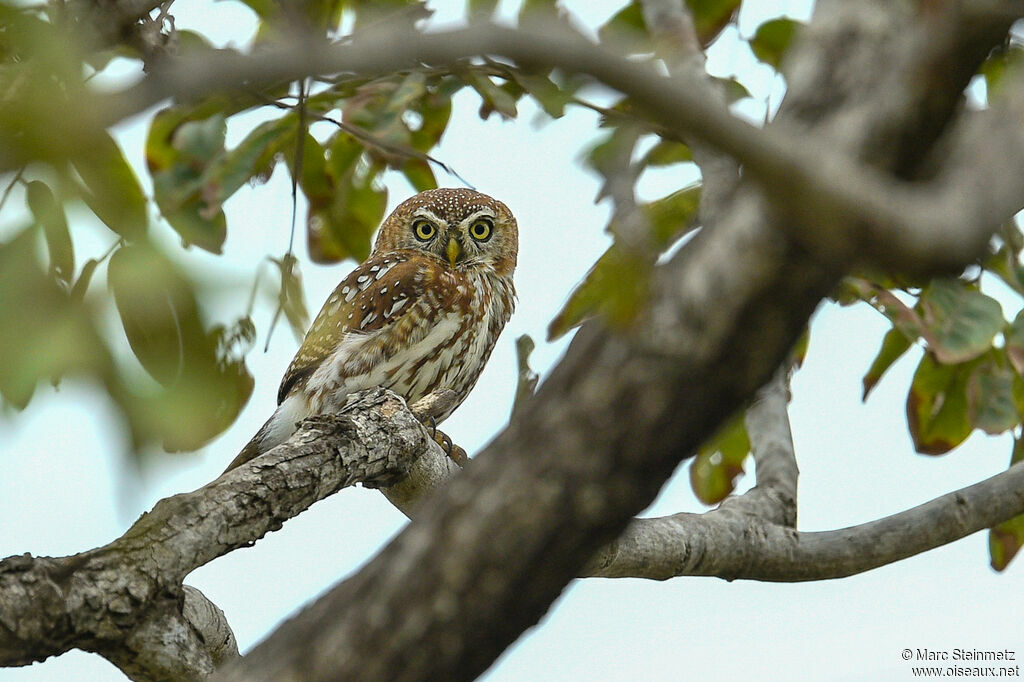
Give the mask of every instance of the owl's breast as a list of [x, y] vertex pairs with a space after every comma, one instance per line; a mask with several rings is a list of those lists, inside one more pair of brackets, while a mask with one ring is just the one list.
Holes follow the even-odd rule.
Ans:
[[462, 401], [474, 385], [512, 311], [515, 296], [510, 284], [496, 284], [482, 275], [443, 272], [425, 294], [409, 305], [399, 320], [371, 333], [349, 333], [312, 377], [306, 388], [314, 412], [340, 409], [349, 393], [377, 386], [391, 389], [412, 403], [433, 392], [444, 389], [455, 391], [457, 397], [450, 411], [435, 418], [439, 422], [446, 418]]

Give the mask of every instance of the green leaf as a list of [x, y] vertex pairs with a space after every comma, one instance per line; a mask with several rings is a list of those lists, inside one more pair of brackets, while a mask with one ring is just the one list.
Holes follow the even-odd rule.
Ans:
[[219, 209], [225, 201], [255, 176], [266, 171], [267, 166], [272, 163], [275, 156], [283, 151], [285, 145], [294, 144], [297, 125], [297, 115], [290, 114], [276, 120], [266, 122], [253, 129], [239, 145], [218, 158], [203, 175], [204, 196], [207, 203], [207, 210]]
[[644, 205], [643, 208], [650, 225], [655, 248], [662, 251], [672, 245], [679, 238], [695, 227], [701, 192], [701, 185], [692, 185]]
[[155, 393], [138, 396], [129, 407], [137, 440], [159, 439], [167, 452], [193, 451], [201, 447], [220, 434], [232, 424], [251, 396], [254, 380], [242, 361], [225, 361], [206, 366], [202, 373], [197, 366], [172, 385]]
[[194, 118], [206, 110], [187, 111], [170, 109], [159, 113], [154, 119], [147, 144], [147, 161], [153, 176], [156, 201], [164, 216], [187, 244], [194, 244], [213, 253], [220, 253], [226, 234], [226, 218], [222, 209], [224, 202], [249, 181], [259, 181], [269, 176], [276, 158], [290, 145], [294, 144], [298, 116], [292, 113], [257, 126], [235, 149], [227, 150], [224, 145], [226, 129], [224, 114], [216, 110], [206, 118]]
[[797, 369], [801, 368], [809, 351], [810, 333], [810, 326], [808, 325], [804, 330], [800, 337], [794, 345], [790, 352], [789, 361], [790, 366]]
[[272, 0], [242, 0], [243, 3], [251, 9], [262, 19], [276, 19], [280, 14], [280, 4]]
[[530, 22], [543, 21], [549, 18], [557, 17], [557, 4], [556, 0], [523, 0], [518, 17], [518, 23], [522, 25]]
[[863, 385], [862, 401], [866, 401], [869, 394], [892, 364], [901, 357], [911, 346], [914, 341], [898, 328], [894, 326], [884, 335], [880, 350], [862, 381]]
[[990, 566], [997, 571], [1004, 571], [1024, 543], [1024, 515], [1019, 515], [990, 529], [989, 536]]
[[278, 302], [280, 309], [285, 315], [295, 338], [301, 341], [309, 326], [309, 315], [305, 299], [297, 258], [292, 254], [285, 254], [281, 259], [271, 258], [271, 262], [277, 266], [281, 279], [281, 286], [279, 291]]
[[726, 498], [735, 488], [736, 479], [744, 472], [743, 464], [750, 451], [750, 444], [744, 421], [744, 412], [740, 413], [732, 418], [709, 440], [701, 446], [690, 467], [691, 486], [699, 500], [709, 505], [717, 504]]
[[158, 251], [150, 247], [138, 245], [119, 248], [111, 257], [108, 266], [108, 281], [128, 341], [136, 357], [151, 376], [165, 386], [175, 384], [186, 372], [186, 362], [197, 361], [202, 364], [212, 364], [213, 351], [199, 317], [198, 307], [191, 286]]
[[420, 98], [415, 109], [422, 116], [418, 127], [410, 128], [410, 140], [413, 147], [423, 152], [428, 152], [439, 142], [449, 123], [452, 111], [452, 103], [450, 95], [434, 91], [429, 92]]
[[711, 77], [714, 81], [718, 82], [720, 86], [724, 91], [727, 103], [731, 105], [737, 101], [752, 97], [747, 87], [740, 82], [734, 77], [727, 78], [717, 77]]
[[[1024, 543], [1024, 515], [1019, 515], [992, 528], [989, 534], [989, 542], [990, 560], [992, 568], [997, 571], [1003, 571], [1014, 557]], [[1010, 465], [1010, 467], [1024, 460], [1024, 441], [1019, 438], [1015, 438]]]
[[650, 149], [644, 158], [645, 165], [655, 167], [666, 166], [679, 163], [690, 162], [693, 160], [691, 151], [687, 145], [676, 141], [663, 139]]
[[693, 15], [696, 31], [701, 44], [705, 47], [710, 44], [733, 19], [743, 0], [685, 0]]
[[115, 233], [128, 240], [139, 240], [146, 234], [148, 227], [146, 199], [137, 177], [113, 138], [105, 133], [97, 137], [89, 152], [71, 159], [87, 190], [83, 192], [83, 198], [91, 210]]
[[1012, 44], [1006, 47], [997, 48], [981, 66], [980, 73], [985, 79], [989, 100], [999, 92], [1003, 83], [1004, 76], [1009, 69], [1017, 67], [1024, 62], [1024, 46], [1017, 44]]
[[1013, 396], [1013, 372], [1010, 368], [1001, 366], [992, 361], [988, 361], [977, 367], [971, 374], [967, 384], [968, 414], [973, 426], [991, 435], [1001, 434], [1020, 424], [1020, 419]]
[[412, 133], [406, 120], [408, 112], [414, 111], [427, 93], [426, 76], [417, 71], [401, 78], [391, 77], [374, 81], [361, 86], [355, 95], [343, 104], [343, 117], [346, 122], [359, 127], [371, 134], [373, 139], [379, 141], [379, 145], [367, 145], [366, 151], [379, 161], [390, 163], [405, 161], [405, 157], [395, 153], [394, 148], [403, 149], [412, 145]]
[[85, 263], [79, 276], [71, 290], [69, 296], [73, 302], [79, 302], [83, 301], [86, 292], [97, 267], [101, 261], [94, 259], [88, 259]]
[[604, 181], [596, 199], [597, 202], [608, 195], [609, 181], [623, 172], [627, 172], [627, 167], [633, 154], [639, 138], [639, 132], [634, 126], [628, 125], [614, 127], [611, 133], [595, 145], [584, 155], [584, 163], [601, 175]]
[[160, 385], [160, 389], [135, 396], [127, 406], [137, 444], [157, 437], [168, 451], [194, 450], [218, 435], [232, 423], [252, 393], [253, 381], [244, 364], [234, 351], [234, 346], [247, 335], [243, 328], [227, 331], [219, 327], [207, 333], [201, 318], [192, 284], [161, 253], [150, 246], [136, 245], [121, 248], [112, 255], [108, 267], [108, 282], [130, 346], [143, 367]]
[[402, 173], [418, 193], [427, 190], [437, 188], [437, 182], [432, 169], [427, 161], [423, 159], [415, 158], [406, 162], [402, 167]]
[[193, 118], [198, 112], [169, 109], [156, 114], [152, 123], [146, 147], [148, 164], [153, 177], [155, 199], [164, 217], [182, 238], [186, 245], [195, 245], [213, 253], [220, 253], [226, 236], [226, 219], [220, 207], [223, 198], [214, 190], [209, 197], [205, 193], [204, 173], [224, 154], [225, 125], [224, 116], [219, 112], [205, 118]]
[[44, 272], [37, 260], [38, 231], [30, 227], [5, 243], [0, 243], [0, 399], [20, 410], [28, 404], [39, 381], [55, 381], [69, 373], [95, 377], [108, 382], [112, 382], [113, 366], [109, 352], [100, 337], [86, 307], [75, 304], [66, 292]]
[[487, 120], [492, 112], [496, 112], [505, 119], [514, 119], [517, 115], [516, 98], [509, 94], [509, 92], [496, 85], [488, 76], [472, 71], [466, 71], [464, 75], [465, 80], [478, 94], [481, 98], [482, 102], [479, 113], [481, 119]]
[[634, 52], [639, 51], [653, 51], [643, 14], [642, 6], [634, 0], [616, 13], [603, 25], [598, 30], [599, 40], [603, 43]]
[[331, 263], [350, 257], [361, 262], [369, 254], [371, 237], [383, 218], [387, 200], [387, 190], [375, 186], [376, 170], [362, 171], [358, 163], [363, 147], [349, 135], [340, 134], [332, 140], [329, 159], [324, 149], [312, 137], [307, 135], [300, 178], [300, 184], [309, 201], [309, 212], [307, 220], [307, 233], [310, 258], [316, 262]]
[[557, 339], [595, 313], [600, 314], [608, 325], [614, 328], [625, 328], [632, 322], [646, 301], [650, 284], [650, 265], [644, 260], [614, 245], [601, 256], [579, 286], [574, 290], [563, 308], [550, 323], [548, 329], [548, 341]]
[[[1004, 241], [1000, 248], [987, 259], [983, 266], [985, 270], [996, 275], [1008, 286], [1016, 292], [1024, 297], [1024, 268], [1019, 264], [1020, 245], [1015, 239], [1014, 242]], [[1003, 231], [1004, 240], [1009, 239], [1020, 238], [1020, 232], [1014, 227], [1012, 231]]]
[[778, 70], [781, 62], [801, 24], [789, 18], [777, 18], [763, 23], [758, 28], [749, 42], [751, 50], [758, 59]]
[[622, 128], [616, 127], [607, 135], [596, 143], [585, 153], [584, 158], [586, 165], [606, 177], [615, 171], [614, 163], [616, 158], [621, 155], [621, 147], [624, 143], [625, 135]]
[[929, 344], [929, 348], [939, 362], [946, 364], [961, 363], [980, 356], [991, 348], [994, 337], [1004, 327], [1004, 321], [999, 303], [963, 282], [953, 279], [934, 280], [922, 293], [920, 303], [924, 325], [922, 332]]
[[530, 94], [549, 116], [557, 119], [564, 115], [566, 104], [572, 100], [575, 88], [564, 90], [548, 77], [543, 75], [515, 72], [515, 78], [517, 83]]
[[63, 207], [56, 199], [51, 190], [44, 182], [32, 181], [26, 185], [26, 196], [28, 205], [37, 223], [42, 226], [50, 258], [50, 270], [62, 282], [69, 285], [74, 273], [74, 251]]
[[968, 415], [966, 390], [968, 377], [976, 362], [956, 365], [939, 364], [929, 352], [922, 357], [914, 376], [907, 401], [908, 426], [917, 451], [923, 454], [937, 455], [947, 452], [964, 441], [973, 429]]

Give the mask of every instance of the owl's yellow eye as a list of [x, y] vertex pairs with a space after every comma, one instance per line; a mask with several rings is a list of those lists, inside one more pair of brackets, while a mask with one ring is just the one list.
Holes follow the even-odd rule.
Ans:
[[482, 242], [486, 241], [491, 237], [493, 225], [490, 220], [481, 218], [476, 220], [470, 227], [469, 231], [471, 236], [476, 240]]
[[421, 241], [427, 241], [431, 239], [436, 235], [437, 231], [436, 227], [428, 221], [424, 220], [418, 220], [413, 223], [413, 230], [415, 237]]

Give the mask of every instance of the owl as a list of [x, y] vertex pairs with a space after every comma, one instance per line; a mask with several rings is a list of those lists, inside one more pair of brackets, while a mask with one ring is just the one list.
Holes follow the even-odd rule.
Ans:
[[437, 424], [449, 416], [471, 391], [516, 303], [513, 274], [517, 262], [518, 236], [516, 220], [504, 203], [470, 189], [443, 189], [427, 190], [401, 203], [382, 224], [371, 255], [339, 284], [317, 315], [279, 385], [276, 411], [228, 467], [228, 471], [286, 441], [296, 431], [297, 423], [308, 416], [339, 411], [353, 392], [379, 386], [395, 391], [410, 404], [439, 390], [452, 390], [455, 397], [446, 411], [433, 417]]

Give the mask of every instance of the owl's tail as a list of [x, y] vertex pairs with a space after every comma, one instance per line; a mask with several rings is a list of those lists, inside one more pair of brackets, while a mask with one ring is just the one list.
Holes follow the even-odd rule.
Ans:
[[268, 446], [265, 442], [267, 433], [271, 430], [271, 422], [275, 421], [273, 415], [242, 449], [236, 457], [230, 463], [223, 473], [230, 471], [264, 453], [276, 445], [275, 443]]
[[225, 471], [225, 473], [265, 453], [284, 442], [295, 432], [298, 422], [309, 416], [310, 412], [309, 406], [304, 396], [294, 391], [280, 403], [274, 413], [231, 462]]

